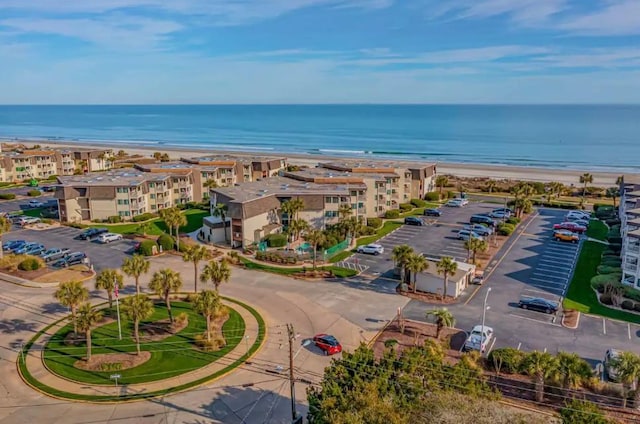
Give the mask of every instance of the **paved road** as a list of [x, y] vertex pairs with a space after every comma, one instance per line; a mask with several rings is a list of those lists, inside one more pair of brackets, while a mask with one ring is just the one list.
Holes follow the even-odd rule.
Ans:
[[[539, 296], [557, 300], [563, 293], [577, 252], [572, 245], [552, 241], [549, 230], [551, 223], [562, 221], [563, 211], [542, 209], [539, 216], [532, 220], [523, 233], [518, 235], [516, 241], [487, 280], [485, 284], [467, 304], [450, 305], [449, 309], [453, 312], [459, 328], [469, 329], [481, 322], [484, 298], [491, 287], [487, 303], [490, 308], [486, 313], [486, 325], [493, 327], [496, 335], [495, 347], [519, 347], [524, 350], [547, 350], [553, 352], [562, 350], [578, 353], [586, 359], [596, 362], [602, 360], [605, 350], [609, 348], [636, 351], [640, 350], [640, 326], [582, 315], [578, 329], [573, 330], [562, 327], [559, 318], [536, 312], [517, 309], [516, 304], [521, 296]], [[424, 320], [425, 310], [433, 308], [419, 301], [411, 301], [404, 310], [408, 318]]]
[[[6, 201], [0, 201], [0, 212], [8, 213], [23, 210], [29, 209], [28, 203], [32, 198], [27, 199], [21, 199]], [[46, 204], [50, 201], [52, 206], [57, 206], [57, 202], [52, 196], [52, 194], [44, 193], [43, 195], [32, 199], [35, 199]]]

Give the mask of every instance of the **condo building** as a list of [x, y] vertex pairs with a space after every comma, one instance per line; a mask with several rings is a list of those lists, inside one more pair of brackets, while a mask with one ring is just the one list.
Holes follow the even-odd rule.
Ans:
[[622, 248], [621, 252], [622, 268], [623, 273], [622, 278], [622, 283], [640, 290], [640, 177], [624, 176], [620, 188], [620, 195], [619, 214], [621, 222], [621, 226]]
[[216, 155], [196, 158], [181, 158], [181, 161], [190, 164], [199, 166], [214, 167], [219, 171], [212, 177], [220, 187], [229, 186], [237, 183], [255, 181], [262, 178], [266, 178], [278, 175], [279, 172], [285, 170], [287, 166], [287, 159], [283, 157], [251, 156]]

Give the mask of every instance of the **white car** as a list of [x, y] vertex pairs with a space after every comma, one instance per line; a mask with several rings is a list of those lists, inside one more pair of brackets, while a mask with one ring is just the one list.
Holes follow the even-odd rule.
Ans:
[[41, 219], [37, 217], [26, 216], [22, 216], [18, 221], [18, 225], [22, 226], [36, 224], [41, 222]]
[[578, 211], [571, 211], [565, 216], [566, 220], [590, 220], [591, 216], [591, 214], [586, 212]]
[[506, 219], [510, 218], [511, 214], [507, 212], [501, 211], [494, 211], [489, 214], [489, 215], [491, 218], [502, 219]]
[[363, 253], [377, 255], [384, 253], [384, 247], [378, 244], [368, 244], [370, 245], [361, 246], [357, 248], [357, 252], [359, 253]]
[[109, 243], [115, 241], [122, 240], [123, 238], [124, 237], [120, 234], [110, 233], [105, 233], [100, 235], [96, 240], [100, 243]]
[[485, 325], [483, 330], [483, 325], [476, 325], [472, 330], [463, 347], [464, 351], [476, 350], [484, 353], [491, 342], [493, 337], [494, 332], [492, 328]]
[[42, 208], [44, 205], [44, 203], [36, 200], [31, 200], [28, 202], [28, 206], [31, 208]]
[[460, 198], [456, 198], [448, 201], [445, 205], [445, 206], [452, 207], [462, 207], [468, 204], [469, 203], [468, 200]]

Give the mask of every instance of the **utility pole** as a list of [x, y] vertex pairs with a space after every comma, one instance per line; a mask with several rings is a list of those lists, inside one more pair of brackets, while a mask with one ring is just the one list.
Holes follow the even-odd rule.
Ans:
[[292, 324], [287, 324], [287, 328], [289, 345], [289, 373], [290, 387], [291, 403], [292, 423], [302, 422], [298, 420], [298, 415], [296, 410], [295, 387], [294, 366], [293, 343], [296, 337], [296, 335]]

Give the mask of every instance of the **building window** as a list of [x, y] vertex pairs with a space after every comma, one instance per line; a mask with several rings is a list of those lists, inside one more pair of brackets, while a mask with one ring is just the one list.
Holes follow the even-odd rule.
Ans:
[[155, 187], [155, 183], [151, 182], [149, 184], [149, 188], [153, 188]]
[[334, 218], [338, 216], [338, 211], [325, 211], [325, 217], [330, 218]]
[[154, 206], [152, 203], [151, 208], [151, 210], [155, 210], [157, 208], [155, 204]]
[[124, 187], [118, 187], [117, 189], [117, 193], [128, 193], [128, 188]]
[[386, 206], [390, 206], [390, 201], [387, 201], [386, 204]]
[[156, 197], [156, 195], [152, 193], [151, 192], [150, 197], [151, 199], [155, 199]]

